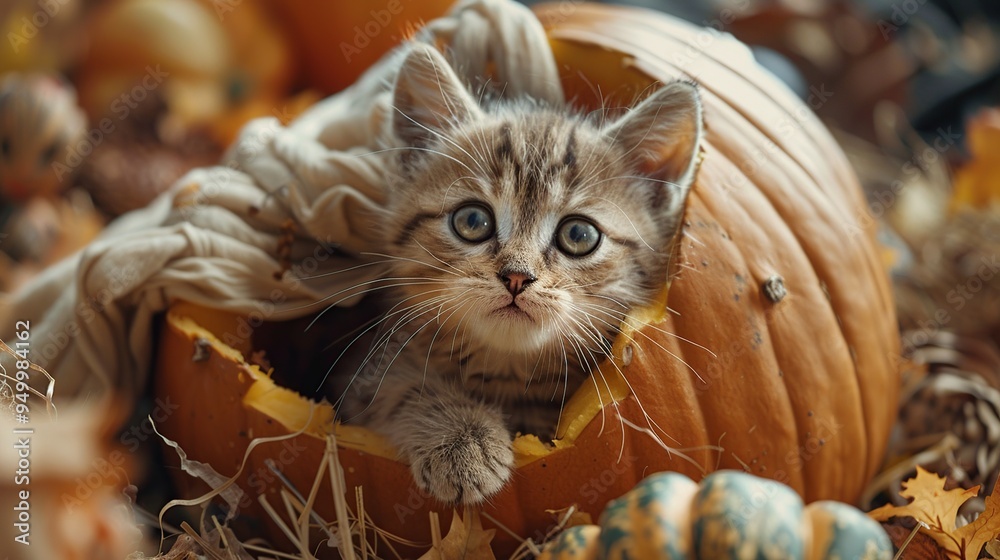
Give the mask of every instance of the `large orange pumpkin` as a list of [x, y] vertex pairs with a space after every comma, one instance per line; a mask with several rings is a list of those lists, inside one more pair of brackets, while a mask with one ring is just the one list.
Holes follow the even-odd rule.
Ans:
[[[725, 36], [690, 26], [668, 16], [627, 8], [562, 3], [535, 8], [549, 33], [568, 97], [585, 106], [627, 101], [652, 84], [680, 78], [694, 79], [701, 85], [708, 131], [702, 166], [689, 199], [672, 282], [664, 287], [661, 299], [636, 316], [642, 327], [619, 338], [602, 372], [609, 381], [599, 396], [594, 385], [585, 385], [567, 404], [558, 440], [550, 448], [531, 436], [517, 438], [518, 468], [509, 486], [483, 509], [517, 536], [538, 538], [555, 522], [549, 511], [575, 504], [596, 518], [604, 506], [650, 473], [672, 469], [697, 480], [720, 467], [740, 469], [787, 483], [809, 501], [822, 499], [855, 500], [878, 467], [894, 416], [898, 390], [897, 355], [899, 345], [890, 291], [856, 179], [837, 144], [801, 102], [754, 63], [745, 47]], [[279, 347], [296, 341], [260, 338], [228, 349], [215, 336], [245, 341], [245, 322], [226, 314], [181, 305], [171, 312], [164, 332], [157, 375], [158, 393], [170, 396], [182, 409], [160, 426], [166, 435], [180, 442], [191, 458], [210, 463], [222, 473], [233, 475], [251, 438], [295, 432], [311, 419], [307, 400], [281, 387], [244, 360], [253, 347]], [[451, 508], [420, 496], [407, 469], [379, 437], [357, 427], [336, 427], [351, 507], [356, 486], [363, 487], [366, 513], [380, 529], [429, 544], [428, 510], [448, 514]], [[254, 452], [243, 476], [244, 489], [274, 497], [282, 485], [262, 482], [263, 459], [284, 452], [281, 469], [302, 492], [312, 487], [332, 414], [328, 407], [317, 410], [291, 453], [287, 444], [267, 444]], [[494, 540], [498, 552], [510, 551], [518, 542], [501, 529]], [[315, 505], [326, 520], [335, 518], [329, 499]]]

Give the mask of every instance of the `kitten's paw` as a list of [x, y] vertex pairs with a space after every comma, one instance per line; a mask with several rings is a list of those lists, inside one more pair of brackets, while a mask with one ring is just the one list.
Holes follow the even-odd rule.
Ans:
[[509, 479], [514, 459], [511, 447], [511, 437], [502, 422], [498, 418], [496, 422], [479, 422], [449, 427], [439, 444], [413, 452], [411, 459], [411, 470], [418, 484], [438, 500], [447, 503], [479, 504], [499, 491]]

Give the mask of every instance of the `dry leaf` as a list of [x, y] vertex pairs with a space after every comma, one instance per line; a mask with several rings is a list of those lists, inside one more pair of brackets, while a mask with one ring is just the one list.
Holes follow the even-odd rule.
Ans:
[[976, 520], [956, 530], [954, 535], [959, 543], [964, 544], [967, 558], [976, 559], [986, 543], [995, 539], [1000, 535], [1000, 494], [995, 486], [992, 494], [985, 499], [985, 509]]
[[939, 476], [929, 472], [918, 466], [916, 477], [904, 482], [900, 496], [913, 499], [909, 504], [902, 506], [887, 505], [870, 512], [869, 516], [878, 521], [885, 521], [893, 517], [908, 516], [931, 527], [926, 532], [952, 558], [959, 560], [974, 560], [978, 558], [985, 544], [1000, 535], [1000, 496], [996, 491], [985, 499], [985, 510], [974, 522], [956, 529], [956, 518], [960, 507], [968, 500], [978, 495], [979, 486], [968, 489], [944, 490], [945, 480]]
[[595, 524], [592, 517], [588, 512], [580, 511], [576, 505], [556, 510], [546, 510], [546, 512], [552, 515], [558, 522], [561, 529], [584, 525], [590, 525]]
[[994, 539], [986, 543], [985, 550], [990, 556], [994, 558], [1000, 558], [1000, 540]]
[[457, 512], [453, 513], [451, 526], [446, 537], [436, 546], [423, 555], [419, 560], [495, 560], [490, 544], [497, 529], [484, 530], [481, 521], [478, 511], [466, 511], [467, 520], [463, 520]]

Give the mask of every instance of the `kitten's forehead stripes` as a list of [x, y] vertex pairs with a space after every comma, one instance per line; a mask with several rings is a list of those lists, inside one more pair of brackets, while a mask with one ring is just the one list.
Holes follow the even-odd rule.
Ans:
[[426, 221], [437, 217], [441, 214], [436, 214], [425, 212], [416, 215], [406, 222], [393, 241], [395, 245], [402, 245], [412, 238], [414, 231]]
[[568, 168], [576, 167], [575, 147], [577, 126], [575, 123], [569, 133], [562, 164]]
[[[566, 190], [575, 187], [579, 178], [576, 155], [576, 133], [578, 122], [561, 127], [555, 122], [550, 120], [540, 124], [503, 122], [499, 127], [499, 132], [494, 151], [496, 158], [492, 166], [496, 179], [496, 190], [509, 186], [517, 197], [527, 198], [527, 204], [522, 205], [520, 221], [524, 222], [547, 201], [559, 198], [563, 206], [569, 201], [569, 194]], [[511, 133], [513, 126], [525, 126], [533, 130], [529, 137], [516, 143]]]

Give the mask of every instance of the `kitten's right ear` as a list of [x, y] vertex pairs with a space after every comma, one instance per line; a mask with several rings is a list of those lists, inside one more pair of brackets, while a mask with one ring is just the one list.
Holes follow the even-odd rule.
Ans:
[[693, 180], [697, 168], [704, 131], [703, 110], [697, 86], [691, 82], [675, 81], [662, 86], [616, 122], [606, 129], [607, 136], [622, 147], [642, 172], [673, 183], [682, 196]]
[[404, 60], [397, 76], [394, 93], [394, 104], [393, 129], [398, 138], [405, 144], [415, 146], [426, 146], [456, 124], [469, 120], [480, 114], [480, 109], [450, 65], [438, 51], [429, 45], [415, 44]]

